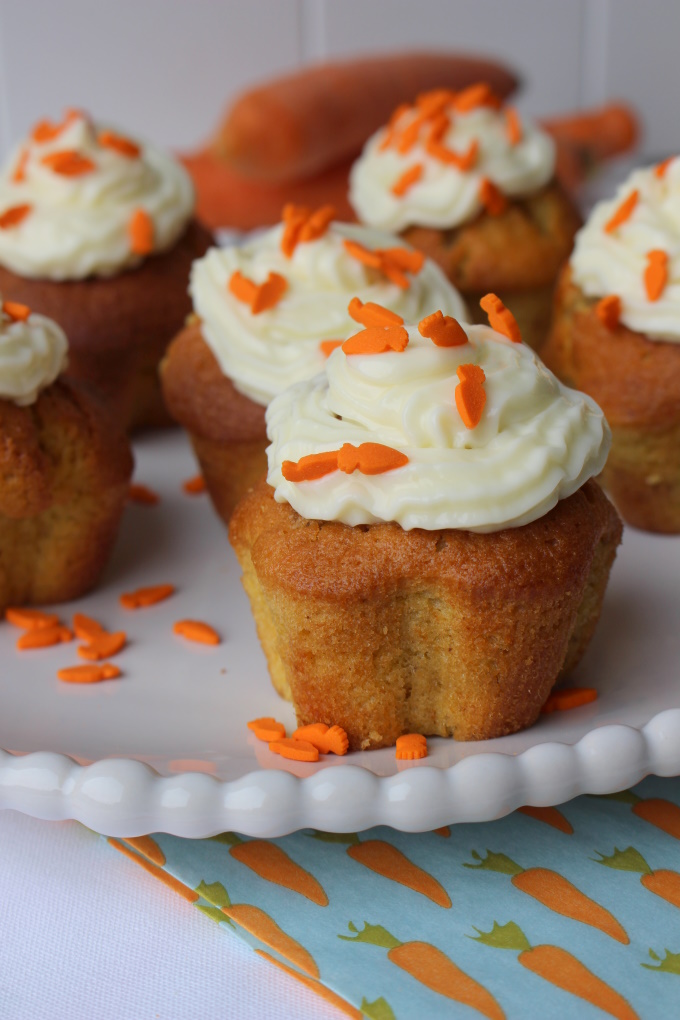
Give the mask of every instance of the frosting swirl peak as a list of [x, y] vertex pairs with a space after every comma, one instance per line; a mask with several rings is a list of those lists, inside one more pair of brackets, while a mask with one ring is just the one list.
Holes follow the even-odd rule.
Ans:
[[52, 320], [41, 315], [31, 313], [28, 307], [0, 299], [0, 399], [10, 400], [20, 406], [30, 405], [36, 401], [40, 391], [50, 385], [66, 367], [68, 343], [63, 330]]

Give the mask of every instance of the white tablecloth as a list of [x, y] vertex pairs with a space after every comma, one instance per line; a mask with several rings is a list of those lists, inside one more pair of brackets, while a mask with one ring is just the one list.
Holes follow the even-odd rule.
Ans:
[[341, 1020], [345, 1016], [294, 980], [263, 961], [233, 934], [223, 930], [170, 890], [104, 843], [102, 838], [74, 823], [41, 822], [10, 811], [0, 811], [0, 1020], [219, 1020]]

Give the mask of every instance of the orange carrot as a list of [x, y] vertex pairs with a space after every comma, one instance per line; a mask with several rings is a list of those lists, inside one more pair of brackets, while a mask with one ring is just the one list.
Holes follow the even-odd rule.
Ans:
[[28, 319], [31, 313], [30, 307], [21, 303], [10, 301], [3, 301], [2, 308], [3, 313], [9, 316], [12, 321], [24, 322]]
[[481, 81], [470, 86], [458, 94], [454, 100], [454, 107], [459, 113], [468, 112], [481, 106], [490, 106], [497, 109], [500, 105], [500, 98], [496, 95], [488, 81]]
[[357, 297], [353, 297], [348, 306], [348, 312], [350, 317], [366, 327], [375, 327], [398, 326], [403, 325], [404, 319], [396, 313], [374, 302], [363, 302]]
[[597, 699], [597, 691], [592, 688], [559, 688], [551, 693], [541, 709], [541, 714], [547, 714], [557, 711], [571, 710], [589, 703]]
[[64, 668], [57, 671], [57, 678], [65, 682], [74, 683], [93, 683], [105, 680], [118, 678], [121, 674], [120, 668], [111, 663], [103, 663], [99, 665], [84, 665]]
[[546, 868], [530, 868], [525, 870], [504, 854], [498, 854], [488, 851], [484, 859], [474, 850], [472, 856], [478, 863], [462, 865], [468, 868], [494, 871], [509, 875], [515, 887], [538, 901], [552, 911], [598, 929], [618, 942], [628, 945], [630, 941], [625, 929], [609, 911], [583, 893], [564, 877], [556, 872]]
[[370, 249], [355, 241], [345, 238], [343, 245], [348, 254], [367, 266], [380, 271], [389, 279], [401, 288], [406, 290], [411, 284], [405, 274], [407, 272], [415, 274], [419, 273], [425, 261], [423, 253], [404, 248], [396, 247], [385, 249]]
[[390, 189], [391, 193], [396, 197], [402, 197], [417, 183], [421, 180], [424, 171], [424, 167], [422, 163], [417, 163], [408, 168], [395, 180]]
[[318, 479], [336, 470], [338, 466], [338, 451], [328, 451], [330, 452], [306, 455], [296, 462], [285, 460], [282, 464], [282, 475], [287, 481], [298, 482]]
[[560, 947], [547, 944], [532, 947], [521, 928], [511, 921], [502, 926], [495, 922], [490, 933], [475, 929], [478, 933], [473, 939], [487, 946], [519, 952], [518, 961], [522, 966], [559, 988], [592, 1004], [618, 1020], [639, 1020], [638, 1016], [623, 997], [598, 977], [570, 953]]
[[507, 135], [511, 145], [515, 146], [521, 142], [523, 135], [521, 120], [515, 107], [507, 106], [505, 112]]
[[159, 866], [163, 866], [166, 862], [166, 857], [162, 850], [156, 841], [149, 836], [140, 836], [138, 837], [126, 837], [125, 842], [153, 863]]
[[444, 908], [451, 908], [451, 901], [449, 895], [439, 882], [424, 870], [417, 866], [392, 844], [385, 841], [372, 839], [359, 842], [348, 847], [346, 852], [350, 857], [381, 876], [405, 886], [419, 893]]
[[489, 293], [480, 300], [480, 307], [487, 313], [491, 328], [505, 336], [514, 342], [521, 342], [521, 335], [518, 324], [512, 314], [495, 294]]
[[621, 299], [616, 295], [612, 294], [604, 297], [598, 301], [595, 307], [595, 314], [604, 327], [608, 330], [613, 331], [618, 327], [620, 321], [622, 306]]
[[190, 495], [196, 495], [203, 494], [206, 490], [206, 484], [204, 475], [200, 474], [186, 480], [182, 484], [182, 488], [184, 492]]
[[46, 119], [42, 120], [35, 125], [32, 131], [31, 136], [32, 141], [41, 144], [52, 141], [56, 138], [75, 120], [83, 116], [82, 112], [74, 109], [67, 109], [61, 123], [55, 124]]
[[488, 178], [484, 177], [481, 181], [479, 189], [479, 197], [486, 210], [489, 215], [494, 216], [501, 215], [507, 209], [508, 201], [506, 197], [500, 189]]
[[321, 352], [324, 356], [326, 358], [330, 357], [334, 350], [341, 346], [345, 342], [339, 338], [338, 340], [329, 340], [321, 341], [319, 345]]
[[25, 180], [26, 174], [26, 168], [30, 155], [29, 148], [24, 147], [20, 152], [14, 171], [13, 171], [11, 179], [13, 183], [21, 183]]
[[325, 1001], [354, 1020], [362, 1020], [364, 1014], [356, 1009], [343, 999], [320, 982], [309, 977], [290, 967], [261, 949], [254, 949], [258, 955], [290, 976], [318, 995]]
[[174, 594], [176, 588], [171, 584], [161, 584], [152, 586], [141, 588], [134, 591], [122, 594], [119, 599], [122, 608], [134, 610], [147, 607], [155, 604], [166, 599]]
[[16, 646], [18, 650], [27, 650], [44, 648], [53, 646], [62, 643], [67, 643], [73, 639], [73, 634], [68, 628], [57, 625], [52, 627], [42, 627], [30, 629], [18, 639]]
[[336, 216], [336, 209], [330, 204], [326, 204], [310, 214], [300, 228], [299, 237], [300, 242], [309, 242], [317, 239], [323, 236], [327, 230], [330, 224]]
[[468, 336], [456, 319], [451, 316], [444, 316], [442, 312], [438, 310], [422, 319], [418, 324], [419, 333], [424, 337], [431, 339], [436, 346], [443, 347], [451, 347], [458, 346], [468, 343]]
[[318, 761], [319, 757], [318, 749], [308, 741], [285, 737], [269, 742], [269, 750], [291, 760], [306, 762], [311, 762]]
[[408, 344], [409, 340], [407, 330], [402, 326], [372, 326], [366, 328], [345, 341], [343, 345], [343, 350], [346, 355], [361, 354], [378, 354], [390, 351], [403, 352]]
[[141, 151], [139, 145], [127, 138], [108, 130], [100, 132], [98, 136], [98, 143], [102, 146], [113, 150], [124, 157], [132, 159], [138, 157]]
[[610, 857], [598, 853], [599, 859], [594, 859], [598, 863], [613, 869], [641, 873], [640, 883], [651, 892], [680, 909], [680, 873], [663, 868], [654, 872], [642, 855], [632, 846], [620, 852], [615, 846], [614, 852]]
[[604, 226], [605, 233], [612, 233], [630, 218], [638, 202], [639, 196], [639, 191], [635, 188], [621, 203]]
[[71, 177], [81, 176], [96, 170], [96, 164], [88, 158], [83, 156], [75, 150], [61, 150], [42, 156], [41, 163], [60, 176]]
[[347, 62], [325, 63], [273, 81], [241, 95], [233, 105], [214, 143], [215, 151], [242, 173], [262, 180], [281, 181], [302, 179], [357, 153], [367, 138], [387, 121], [395, 107], [431, 90], [460, 89], [483, 79], [490, 81], [495, 92], [506, 95], [516, 86], [516, 79], [504, 68], [496, 63], [458, 55], [429, 52], [363, 58]]
[[680, 840], [680, 806], [662, 798], [647, 798], [638, 800], [634, 805], [632, 811], [636, 816], [646, 821], [675, 838]]
[[381, 444], [373, 443], [363, 443], [356, 447], [346, 442], [338, 453], [338, 470], [350, 474], [357, 470], [366, 475], [375, 475], [384, 473], [401, 467], [408, 463], [408, 457], [399, 451]]
[[665, 175], [670, 165], [677, 157], [675, 156], [670, 156], [658, 164], [655, 168], [655, 175], [658, 179], [662, 179]]
[[293, 734], [293, 739], [304, 740], [312, 744], [319, 752], [325, 754], [332, 753], [342, 756], [348, 752], [348, 739], [346, 731], [340, 726], [334, 725], [330, 727], [323, 723], [313, 723], [298, 728]]
[[203, 621], [193, 620], [181, 620], [173, 623], [173, 633], [183, 637], [193, 642], [211, 645], [219, 645], [221, 641], [219, 634], [213, 627]]
[[524, 805], [517, 809], [519, 812], [544, 823], [567, 834], [572, 834], [574, 830], [571, 824], [557, 808], [551, 807], [539, 807], [528, 805]]
[[147, 486], [139, 483], [131, 483], [128, 490], [128, 501], [136, 503], [145, 506], [150, 506], [157, 505], [160, 500], [159, 495], [153, 490]]
[[230, 847], [229, 853], [238, 861], [248, 867], [265, 880], [277, 885], [287, 888], [321, 906], [328, 905], [328, 897], [318, 881], [307, 871], [294, 862], [277, 844], [262, 840], [247, 840]]
[[72, 623], [74, 632], [79, 639], [88, 641], [101, 635], [106, 633], [105, 628], [96, 620], [82, 613], [74, 614]]
[[0, 229], [6, 229], [17, 226], [22, 223], [32, 210], [32, 205], [25, 203], [7, 208], [0, 216]]
[[246, 725], [260, 741], [270, 742], [285, 738], [286, 734], [285, 726], [281, 723], [271, 717], [263, 717], [249, 721]]
[[482, 368], [475, 364], [458, 365], [457, 372], [460, 382], [456, 387], [454, 395], [456, 406], [466, 428], [472, 429], [479, 425], [486, 402], [486, 393], [483, 385], [486, 377]]
[[490, 1020], [505, 1020], [505, 1014], [496, 1000], [484, 987], [467, 974], [439, 949], [430, 943], [415, 941], [402, 943], [381, 926], [366, 923], [360, 932], [351, 921], [348, 927], [353, 934], [349, 936], [339, 935], [340, 940], [368, 943], [388, 950], [388, 959], [423, 985], [450, 999], [475, 1009]]
[[249, 305], [251, 313], [255, 315], [272, 308], [281, 300], [288, 286], [286, 279], [282, 275], [275, 272], [269, 272], [267, 280], [260, 285], [256, 284], [237, 270], [231, 276], [228, 286], [229, 291], [241, 302]]
[[668, 279], [668, 255], [664, 250], [652, 250], [647, 253], [647, 265], [644, 274], [644, 283], [647, 296], [650, 302], [655, 302], [660, 298], [666, 286]]
[[426, 143], [426, 151], [433, 157], [444, 163], [451, 165], [462, 172], [467, 172], [473, 168], [477, 161], [479, 150], [479, 144], [477, 140], [473, 139], [464, 153], [458, 153], [448, 148], [439, 142], [429, 139]]
[[133, 213], [128, 223], [128, 231], [131, 251], [135, 254], [142, 255], [147, 255], [152, 253], [154, 248], [154, 223], [147, 211], [141, 208], [137, 208]]
[[8, 607], [5, 611], [5, 619], [13, 625], [24, 629], [31, 630], [36, 628], [53, 627], [59, 624], [59, 617], [55, 614], [36, 609], [17, 607]]
[[116, 655], [125, 647], [127, 640], [126, 632], [109, 633], [104, 631], [99, 634], [91, 634], [87, 639], [89, 643], [78, 647], [77, 652], [81, 658], [92, 661], [98, 661], [111, 658]]
[[417, 760], [427, 757], [428, 750], [426, 737], [421, 734], [414, 733], [410, 733], [399, 736], [396, 741], [395, 756], [397, 760]]
[[108, 838], [107, 842], [113, 847], [128, 857], [175, 892], [191, 903], [195, 903], [199, 898], [199, 894], [173, 877], [156, 864], [142, 856], [120, 839]]
[[222, 908], [225, 915], [261, 942], [288, 960], [295, 966], [312, 977], [318, 978], [319, 974], [318, 966], [309, 952], [296, 940], [289, 935], [266, 913], [258, 907], [248, 904], [232, 904]]

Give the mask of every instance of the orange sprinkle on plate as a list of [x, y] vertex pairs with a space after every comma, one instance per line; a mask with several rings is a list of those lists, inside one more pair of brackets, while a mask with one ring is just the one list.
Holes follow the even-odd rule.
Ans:
[[314, 762], [319, 760], [319, 750], [307, 741], [298, 740], [291, 738], [283, 738], [269, 743], [269, 749], [273, 752], [282, 756], [288, 759], [306, 762]]
[[424, 758], [428, 755], [427, 742], [425, 736], [418, 734], [406, 734], [397, 738], [395, 753], [396, 760], [414, 760]]
[[98, 638], [101, 635], [107, 633], [104, 627], [95, 619], [81, 613], [75, 613], [72, 620], [73, 629], [76, 635], [80, 640], [87, 641]]
[[120, 669], [112, 663], [103, 663], [99, 665], [83, 665], [63, 668], [57, 671], [57, 676], [60, 681], [71, 683], [92, 683], [120, 677], [121, 673]]
[[59, 624], [59, 618], [56, 614], [50, 613], [37, 609], [18, 607], [8, 607], [5, 611], [5, 619], [11, 624], [26, 630], [30, 630], [48, 627], [53, 627]]
[[293, 739], [308, 741], [321, 753], [327, 754], [331, 753], [341, 756], [347, 753], [349, 744], [346, 731], [341, 727], [336, 725], [330, 726], [324, 723], [312, 723], [298, 728], [293, 734]]
[[272, 717], [261, 717], [248, 722], [247, 726], [254, 734], [258, 739], [268, 743], [286, 738], [286, 731], [284, 725]]
[[541, 709], [541, 714], [547, 714], [557, 711], [562, 711], [576, 708], [596, 700], [598, 696], [597, 691], [593, 688], [566, 687], [555, 690], [551, 693]]
[[173, 624], [173, 633], [193, 642], [210, 645], [219, 645], [221, 641], [219, 634], [213, 627], [203, 621], [186, 619], [178, 621]]
[[182, 488], [185, 493], [191, 495], [199, 495], [205, 493], [206, 489], [206, 484], [204, 476], [201, 473], [186, 480], [182, 483]]
[[140, 588], [134, 591], [122, 594], [119, 599], [121, 606], [126, 609], [135, 610], [141, 608], [145, 608], [156, 604], [172, 596], [175, 591], [175, 586], [171, 584], [161, 584]]
[[32, 628], [22, 635], [17, 641], [16, 646], [18, 650], [29, 650], [50, 647], [62, 643], [67, 643], [73, 639], [73, 634], [69, 629], [60, 625]]
[[157, 505], [160, 501], [160, 496], [153, 490], [144, 484], [138, 483], [131, 483], [128, 490], [128, 501], [147, 506]]
[[92, 634], [87, 638], [89, 644], [78, 646], [77, 653], [81, 658], [92, 661], [98, 661], [110, 658], [121, 652], [127, 642], [127, 636], [125, 632], [118, 632], [110, 633], [103, 631], [97, 634]]

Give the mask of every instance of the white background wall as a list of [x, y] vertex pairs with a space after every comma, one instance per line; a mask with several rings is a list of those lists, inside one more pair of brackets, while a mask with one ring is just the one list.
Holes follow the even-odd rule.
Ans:
[[81, 106], [98, 116], [178, 150], [197, 147], [210, 135], [230, 97], [247, 85], [316, 60], [373, 51], [423, 47], [477, 51], [495, 55], [520, 70], [526, 83], [520, 106], [539, 116], [597, 104], [614, 97], [630, 101], [642, 113], [646, 126], [645, 151], [653, 155], [680, 150], [680, 58], [680, 0], [0, 0], [0, 154], [41, 116], [57, 116], [66, 105]]

